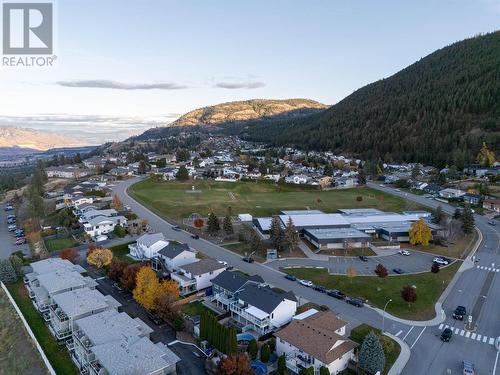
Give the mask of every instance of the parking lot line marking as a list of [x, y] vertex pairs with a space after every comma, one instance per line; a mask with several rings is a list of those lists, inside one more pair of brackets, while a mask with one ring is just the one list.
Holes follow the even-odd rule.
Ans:
[[474, 340], [476, 337], [476, 333], [472, 333], [471, 335], [471, 339]]
[[476, 339], [477, 341], [481, 341], [481, 339], [482, 335], [478, 334]]
[[441, 330], [443, 327], [443, 323], [440, 324], [438, 329]]
[[399, 331], [394, 335], [397, 337], [404, 331], [401, 330]]
[[408, 331], [404, 337], [403, 338], [404, 341], [406, 338], [413, 329], [414, 327], [413, 325]]
[[484, 342], [482, 343], [486, 343], [488, 339], [488, 337], [486, 336], [484, 336], [482, 341]]
[[493, 337], [489, 339], [489, 343], [490, 345], [494, 345], [494, 343], [495, 339]]
[[467, 332], [465, 335], [466, 338], [469, 338], [471, 334], [471, 332]]
[[413, 348], [416, 344], [419, 339], [425, 330], [426, 328], [425, 326], [417, 337], [413, 344], [411, 345], [410, 349], [414, 349]]
[[463, 330], [460, 331], [460, 336], [464, 336], [465, 331]]

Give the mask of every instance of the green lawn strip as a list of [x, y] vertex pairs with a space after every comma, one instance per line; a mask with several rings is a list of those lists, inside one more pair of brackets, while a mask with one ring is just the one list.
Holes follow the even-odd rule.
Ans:
[[[432, 319], [435, 315], [434, 305], [462, 263], [458, 261], [440, 270], [438, 274], [428, 273], [409, 275], [393, 276], [382, 278], [375, 276], [358, 276], [352, 279], [342, 275], [329, 275], [325, 269], [307, 268], [285, 268], [281, 270], [302, 279], [306, 279], [330, 289], [338, 289], [350, 296], [355, 296], [363, 298], [373, 305], [382, 308], [388, 300], [393, 299], [386, 309], [389, 313], [404, 319], [423, 320]], [[417, 301], [409, 306], [401, 297], [401, 288], [407, 285], [416, 285]]]
[[200, 316], [202, 312], [202, 311], [207, 310], [212, 311], [203, 305], [201, 301], [196, 301], [182, 305], [182, 312], [190, 316]]
[[69, 238], [65, 238], [49, 239], [45, 240], [44, 239], [47, 250], [50, 252], [61, 250], [65, 248], [70, 248], [78, 245], [78, 243], [71, 237], [67, 237]]
[[110, 247], [108, 248], [113, 252], [113, 256], [121, 260], [131, 264], [133, 263], [137, 263], [139, 261], [137, 261], [132, 258], [128, 256], [129, 252], [128, 245], [134, 243], [135, 243], [135, 241], [132, 241]]
[[[133, 184], [129, 189], [130, 194], [145, 205], [161, 215], [177, 219], [188, 217], [191, 213], [198, 213], [206, 217], [210, 211], [219, 216], [224, 216], [229, 205], [234, 214], [249, 213], [255, 216], [269, 216], [277, 213], [282, 210], [303, 209], [318, 209], [328, 212], [335, 212], [341, 208], [365, 208], [372, 207], [387, 211], [400, 211], [423, 208], [418, 205], [387, 193], [363, 187], [348, 189], [340, 189], [322, 191], [309, 186], [301, 186], [290, 184], [281, 184], [277, 185], [266, 182], [249, 182], [243, 181], [231, 183], [227, 182], [204, 181], [172, 182], [154, 182], [149, 179]], [[192, 185], [202, 193], [190, 193]], [[361, 201], [356, 200], [361, 196]]]
[[[226, 245], [223, 245], [223, 247], [242, 256], [248, 255], [252, 252], [250, 244], [242, 242], [238, 242], [240, 243], [234, 243]], [[264, 262], [266, 258], [266, 256], [265, 251], [260, 251], [251, 256], [258, 262]]]
[[52, 334], [51, 334], [42, 317], [33, 305], [24, 286], [22, 280], [7, 286], [11, 294], [29, 325], [42, 348], [57, 374], [65, 375], [80, 374], [70, 358], [69, 354], [64, 345], [59, 345]]
[[372, 330], [378, 337], [384, 350], [385, 357], [386, 359], [383, 374], [387, 374], [390, 369], [399, 356], [401, 349], [400, 345], [395, 341], [391, 338], [382, 334], [380, 330], [369, 325], [364, 323], [359, 326], [351, 330], [350, 339], [354, 341], [359, 344], [358, 350], [360, 349], [366, 335]]

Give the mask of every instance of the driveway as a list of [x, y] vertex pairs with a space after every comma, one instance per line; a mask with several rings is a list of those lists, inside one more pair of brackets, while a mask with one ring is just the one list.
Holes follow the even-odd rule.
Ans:
[[28, 244], [20, 245], [15, 245], [15, 238], [13, 232], [8, 232], [7, 216], [16, 213], [13, 211], [5, 211], [5, 203], [0, 206], [0, 259], [5, 259], [9, 257], [12, 253], [21, 250], [25, 255], [30, 255], [29, 247]]
[[182, 359], [177, 365], [177, 375], [204, 375], [206, 374], [204, 366], [205, 361], [205, 357], [203, 353], [195, 347], [191, 345], [178, 342], [168, 347]]

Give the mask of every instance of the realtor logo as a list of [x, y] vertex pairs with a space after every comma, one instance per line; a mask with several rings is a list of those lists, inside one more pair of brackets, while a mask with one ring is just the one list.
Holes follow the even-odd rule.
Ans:
[[4, 2], [2, 8], [3, 18], [3, 55], [51, 55], [53, 52], [53, 3], [26, 3]]

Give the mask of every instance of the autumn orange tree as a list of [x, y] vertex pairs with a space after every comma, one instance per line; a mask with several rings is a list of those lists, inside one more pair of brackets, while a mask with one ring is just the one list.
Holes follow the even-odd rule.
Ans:
[[163, 295], [167, 294], [177, 298], [179, 294], [178, 284], [173, 281], [165, 281], [159, 282], [156, 274], [149, 266], [143, 266], [138, 272], [136, 278], [136, 285], [133, 294], [134, 299], [144, 307], [149, 310], [154, 310], [156, 300]]
[[220, 375], [253, 375], [254, 373], [250, 366], [250, 362], [248, 358], [245, 353], [240, 353], [240, 354], [229, 356], [221, 360], [218, 367], [217, 374]]
[[352, 281], [357, 275], [358, 274], [355, 268], [353, 267], [348, 267], [346, 270], [346, 275], [349, 279], [352, 284]]
[[90, 251], [90, 253], [87, 257], [87, 263], [96, 267], [97, 268], [102, 268], [102, 267], [110, 265], [113, 258], [113, 254], [112, 251], [106, 248], [97, 248], [92, 251]]
[[419, 219], [419, 220], [413, 223], [410, 229], [409, 234], [410, 242], [412, 245], [416, 245], [420, 244], [424, 246], [428, 246], [430, 239], [431, 241], [432, 235], [431, 230], [427, 224], [423, 219]]
[[110, 206], [116, 210], [119, 211], [123, 209], [123, 204], [119, 197], [115, 195], [114, 195], [111, 203]]
[[65, 248], [59, 253], [59, 257], [62, 259], [66, 259], [72, 262], [74, 264], [79, 257], [79, 254], [77, 250], [73, 248]]

